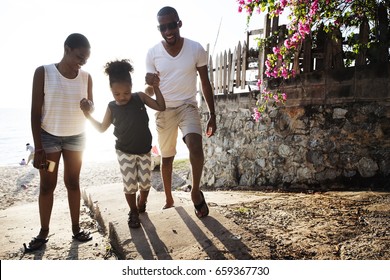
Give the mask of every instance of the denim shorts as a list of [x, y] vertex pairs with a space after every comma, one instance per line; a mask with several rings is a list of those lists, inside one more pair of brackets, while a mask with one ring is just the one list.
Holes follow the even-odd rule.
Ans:
[[46, 153], [50, 153], [61, 152], [62, 150], [75, 151], [83, 151], [85, 147], [86, 137], [84, 133], [78, 135], [66, 136], [56, 136], [49, 133], [42, 129], [41, 132], [41, 139], [43, 148]]

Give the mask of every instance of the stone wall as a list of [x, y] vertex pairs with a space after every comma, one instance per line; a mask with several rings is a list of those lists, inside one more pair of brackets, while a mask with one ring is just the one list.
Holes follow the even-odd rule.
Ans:
[[[283, 86], [289, 97], [286, 105], [270, 113], [268, 118], [261, 122], [254, 122], [251, 117], [252, 111], [256, 101], [252, 94], [236, 94], [216, 96], [216, 107], [218, 131], [212, 138], [204, 138], [205, 163], [202, 184], [207, 187], [215, 188], [234, 187], [251, 187], [255, 189], [316, 190], [343, 189], [390, 189], [390, 123], [389, 64], [362, 68], [349, 68], [341, 72], [323, 72], [303, 75]], [[208, 116], [204, 102], [200, 108], [205, 126]]]

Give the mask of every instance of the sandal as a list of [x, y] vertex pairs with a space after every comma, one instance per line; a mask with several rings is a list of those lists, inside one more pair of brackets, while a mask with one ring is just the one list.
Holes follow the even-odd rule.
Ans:
[[136, 211], [130, 211], [129, 213], [128, 224], [130, 228], [139, 228], [141, 226], [138, 212]]
[[208, 216], [209, 212], [209, 210], [208, 206], [206, 202], [202, 191], [200, 191], [200, 193], [202, 197], [202, 202], [197, 205], [194, 205], [195, 209], [195, 213], [198, 218], [202, 218]]
[[25, 253], [32, 252], [37, 250], [40, 249], [43, 245], [47, 243], [49, 239], [46, 239], [34, 237], [29, 243], [28, 246], [24, 242], [23, 244], [25, 251]]
[[80, 242], [86, 242], [92, 240], [92, 236], [90, 236], [90, 232], [87, 232], [83, 230], [81, 231], [75, 235], [72, 236], [73, 239], [75, 239]]
[[140, 199], [140, 195], [138, 193], [137, 198], [137, 203], [138, 213], [142, 213], [146, 212], [146, 203], [148, 202], [146, 202], [142, 205], [139, 204]]

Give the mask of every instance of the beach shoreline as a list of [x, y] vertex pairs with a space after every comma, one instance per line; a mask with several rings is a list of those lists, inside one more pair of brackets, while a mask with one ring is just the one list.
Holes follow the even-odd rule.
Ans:
[[[5, 209], [11, 206], [17, 205], [22, 203], [37, 202], [39, 193], [39, 171], [30, 164], [28, 165], [14, 165], [0, 166], [0, 190], [2, 194], [0, 198], [0, 210]], [[109, 161], [105, 162], [84, 162], [80, 174], [80, 188], [96, 185], [108, 184], [121, 182], [121, 176], [118, 163], [115, 161]], [[56, 198], [61, 197], [66, 197], [67, 194], [63, 179], [63, 164], [60, 162], [57, 187], [54, 193]]]

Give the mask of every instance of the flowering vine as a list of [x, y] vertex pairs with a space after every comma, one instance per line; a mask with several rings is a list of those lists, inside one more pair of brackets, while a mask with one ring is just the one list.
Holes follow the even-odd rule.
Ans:
[[[277, 46], [273, 46], [271, 53], [267, 55], [265, 63], [265, 76], [270, 79], [275, 78], [287, 79], [295, 77], [296, 73], [299, 69], [292, 67], [292, 60], [295, 54], [299, 52], [304, 41], [307, 36], [312, 36], [313, 32], [320, 27], [327, 32], [337, 29], [343, 28], [346, 30], [358, 27], [361, 22], [364, 18], [375, 21], [378, 3], [387, 1], [363, 0], [270, 0], [236, 0], [238, 4], [238, 12], [246, 12], [248, 16], [248, 22], [254, 13], [263, 13], [267, 12], [271, 18], [276, 17], [287, 11], [289, 22], [287, 26], [288, 33], [283, 42], [278, 42]], [[286, 94], [276, 90], [276, 93], [271, 93], [264, 85], [263, 81], [259, 81], [260, 95], [253, 115], [256, 120], [260, 120], [271, 100], [273, 101], [271, 106], [286, 102]], [[267, 38], [263, 40], [259, 40], [259, 47], [267, 45]], [[355, 52], [362, 48], [355, 44], [353, 47]]]

